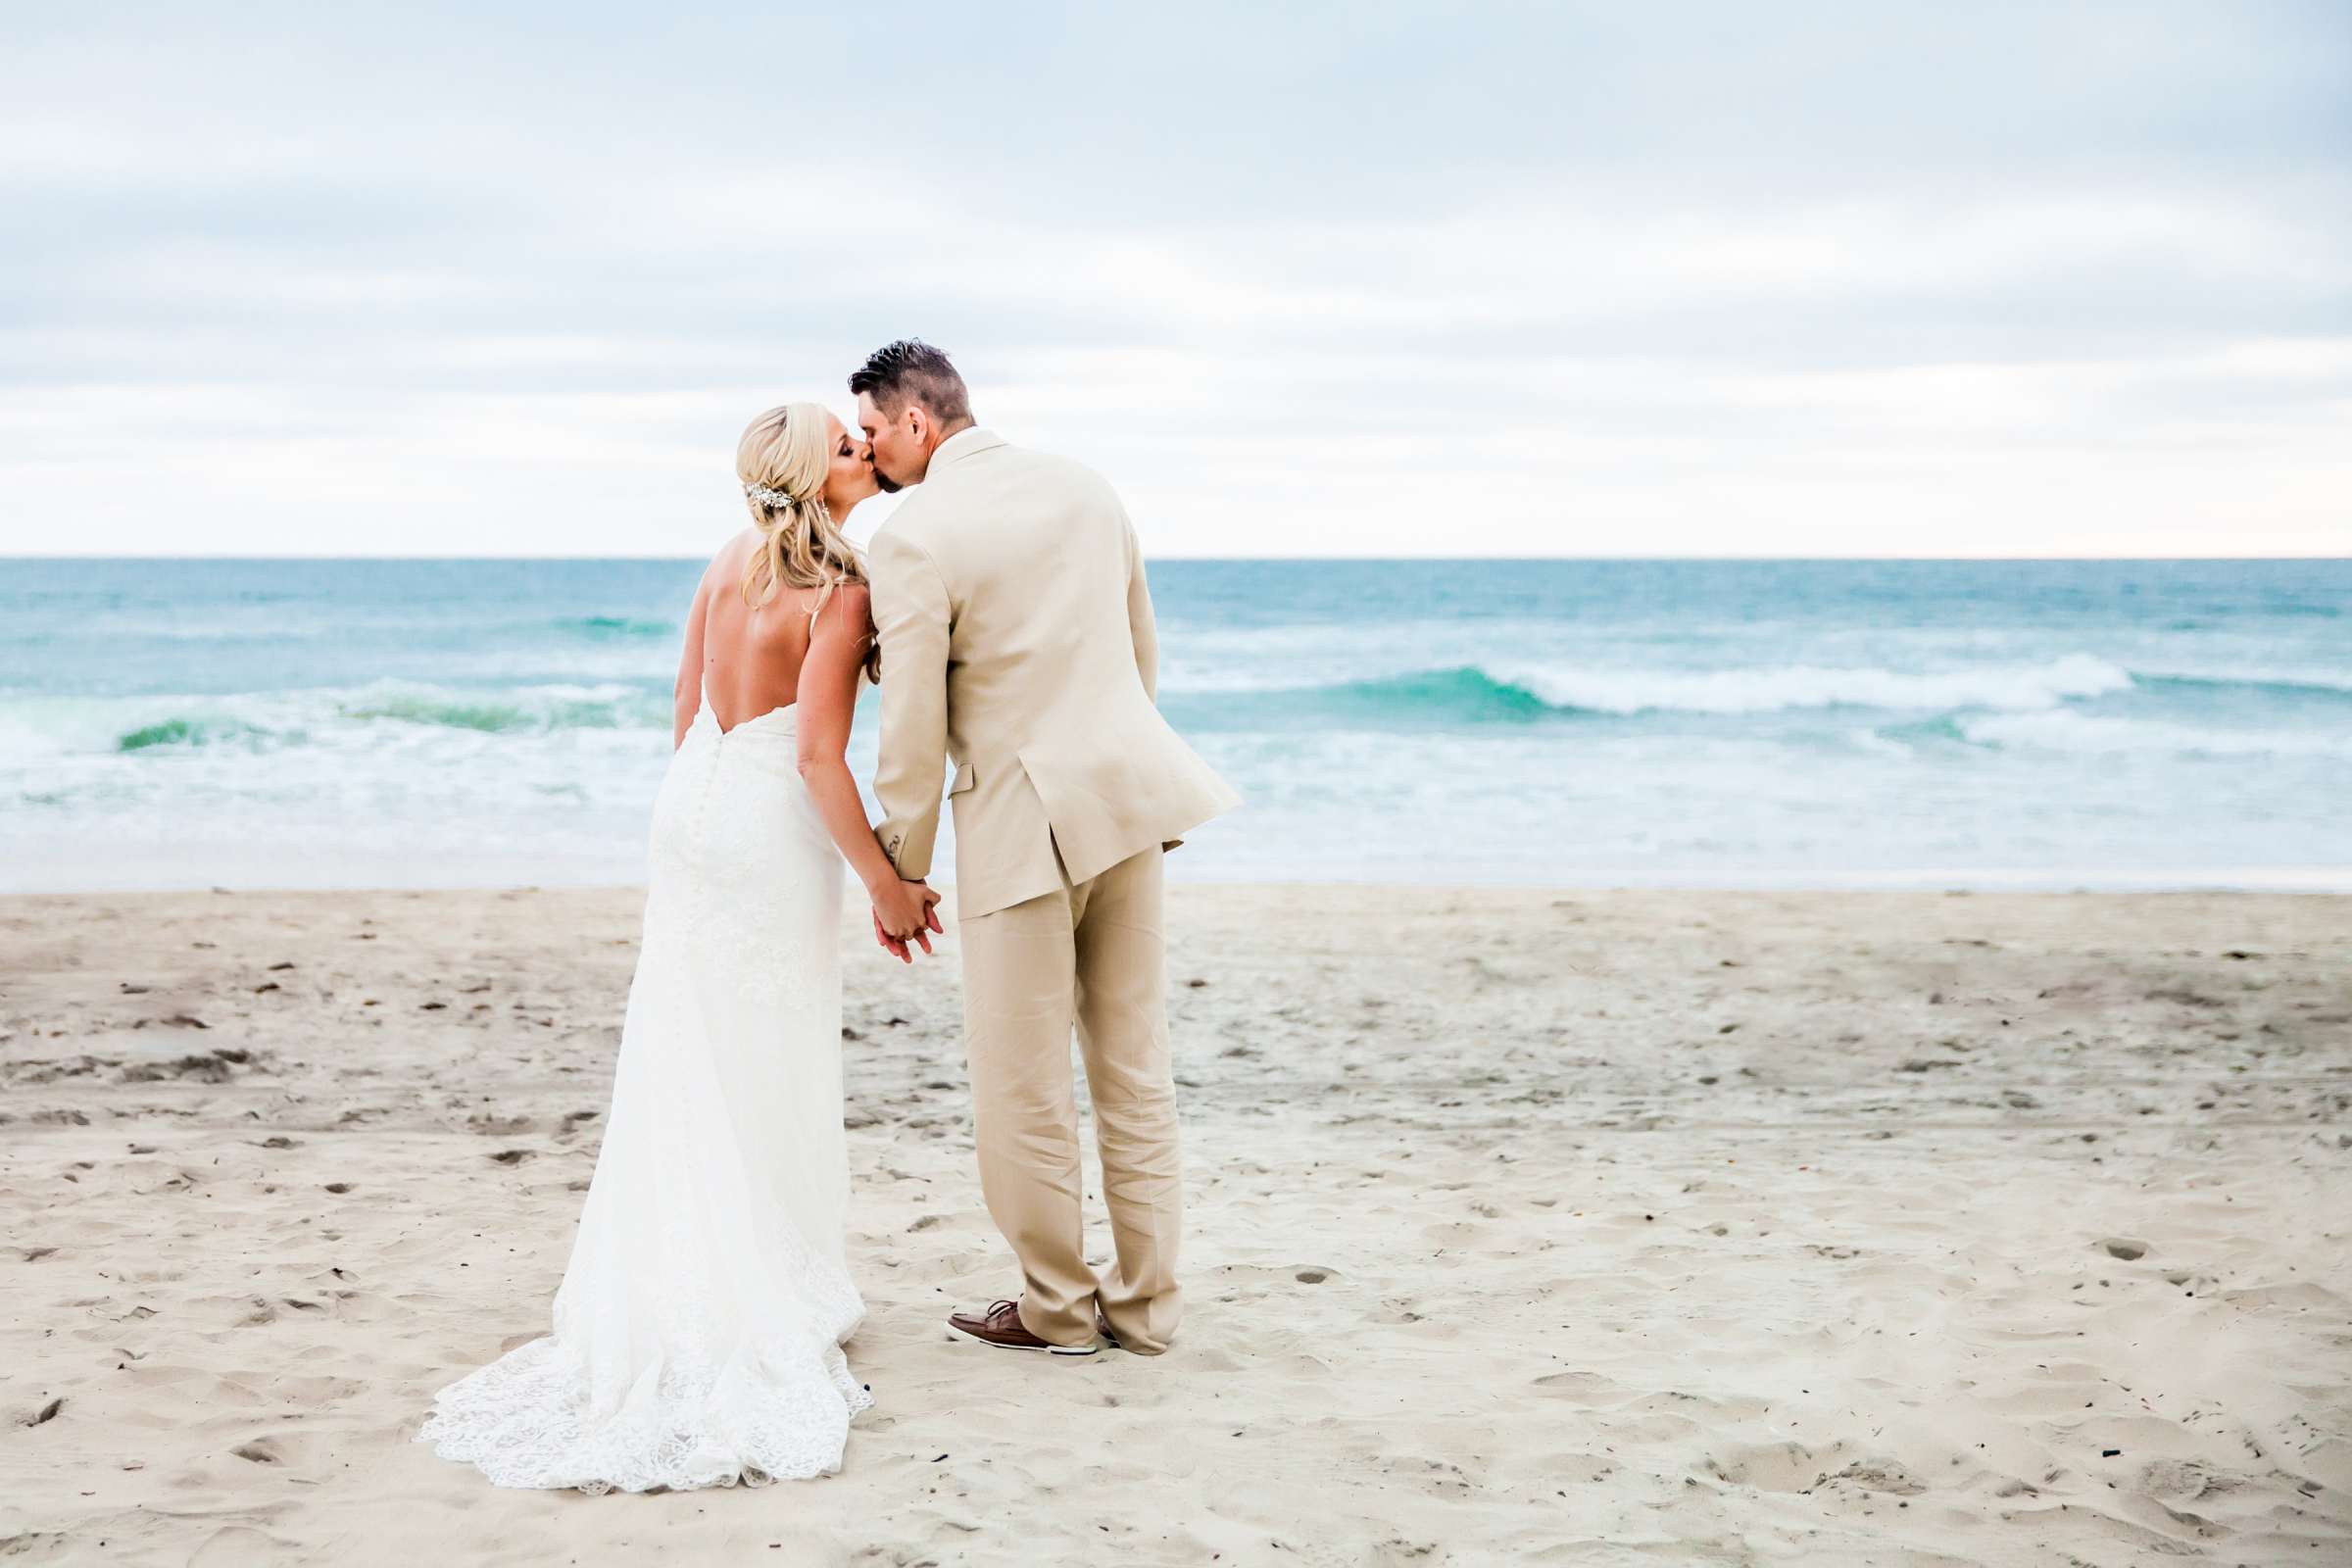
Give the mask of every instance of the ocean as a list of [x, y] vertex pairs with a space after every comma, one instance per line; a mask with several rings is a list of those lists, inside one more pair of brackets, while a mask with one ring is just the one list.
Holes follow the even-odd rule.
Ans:
[[[1169, 858], [1177, 879], [1590, 885], [2352, 888], [2352, 562], [1166, 561], [1151, 568], [1163, 644], [1162, 710], [1247, 801]], [[680, 620], [702, 566], [695, 561], [0, 560], [0, 890], [543, 884], [641, 881], [648, 812], [666, 758]], [[866, 692], [852, 745], [853, 767], [870, 774], [877, 695]]]

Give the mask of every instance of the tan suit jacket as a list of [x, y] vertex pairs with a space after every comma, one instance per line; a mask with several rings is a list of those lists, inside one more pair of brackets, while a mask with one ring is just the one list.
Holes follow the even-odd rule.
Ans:
[[972, 918], [1090, 878], [1152, 845], [1173, 849], [1185, 832], [1241, 802], [1157, 712], [1155, 624], [1138, 537], [1113, 490], [1102, 478], [1073, 462], [1022, 450], [984, 430], [967, 427], [935, 450], [927, 472], [869, 545], [867, 564], [881, 655], [881, 731], [874, 793], [885, 814], [876, 835], [904, 878], [929, 876], [940, 808], [943, 754], [953, 759], [958, 915]]

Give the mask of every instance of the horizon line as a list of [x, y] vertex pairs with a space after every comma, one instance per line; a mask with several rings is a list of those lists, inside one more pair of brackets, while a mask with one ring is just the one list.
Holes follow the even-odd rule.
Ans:
[[[1485, 555], [1396, 554], [1392, 555], [1147, 555], [1148, 562], [1255, 563], [1411, 564], [1688, 563], [1698, 564], [2227, 564], [2288, 563], [2352, 564], [2352, 551], [2339, 554], [2188, 555], [1932, 555], [1628, 554]], [[248, 562], [253, 563], [555, 563], [609, 562], [691, 563], [705, 559], [701, 555], [631, 552], [601, 554], [286, 554], [230, 552], [195, 554], [0, 552], [0, 562], [130, 563]]]

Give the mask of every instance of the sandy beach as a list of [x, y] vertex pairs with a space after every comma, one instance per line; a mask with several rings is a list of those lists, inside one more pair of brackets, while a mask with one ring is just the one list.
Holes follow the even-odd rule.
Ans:
[[1170, 1355], [1048, 1363], [949, 1339], [943, 1314], [1016, 1288], [972, 1174], [954, 954], [905, 971], [852, 933], [847, 1001], [854, 1261], [870, 1309], [852, 1361], [876, 1395], [835, 1478], [646, 1497], [503, 1492], [411, 1441], [433, 1389], [544, 1329], [598, 1140], [642, 896], [635, 891], [94, 895], [0, 899], [0, 1555], [27, 1562], [1723, 1564], [2328, 1563], [2352, 1560], [2352, 899], [2320, 896], [1586, 893], [1181, 885], [1171, 891], [1172, 1003], [1188, 1149], [1190, 1316]]

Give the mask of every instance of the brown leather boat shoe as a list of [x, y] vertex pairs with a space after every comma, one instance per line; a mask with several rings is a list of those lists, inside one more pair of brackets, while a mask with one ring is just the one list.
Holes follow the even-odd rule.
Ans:
[[1017, 1299], [999, 1299], [981, 1313], [958, 1311], [951, 1314], [948, 1324], [952, 1331], [984, 1344], [1004, 1348], [1046, 1352], [1050, 1354], [1069, 1356], [1096, 1354], [1100, 1347], [1097, 1343], [1068, 1347], [1052, 1344], [1031, 1333], [1020, 1320]]

